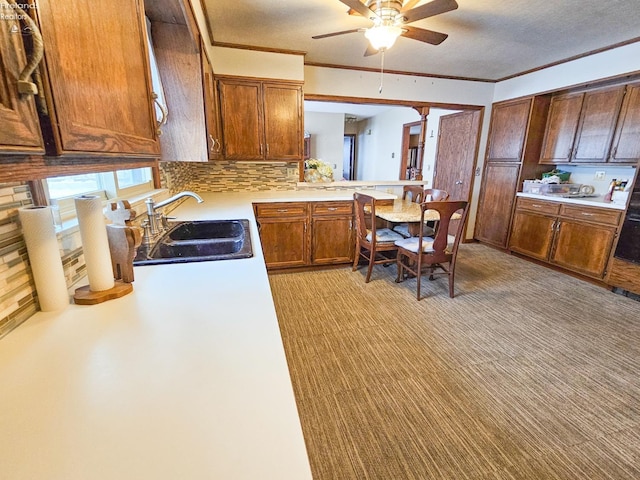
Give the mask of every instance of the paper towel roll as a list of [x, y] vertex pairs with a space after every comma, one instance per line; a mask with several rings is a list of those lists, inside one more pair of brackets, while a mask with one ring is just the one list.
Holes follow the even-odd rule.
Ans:
[[58, 243], [56, 236], [53, 215], [50, 207], [25, 207], [19, 209], [19, 216], [21, 221], [23, 234], [25, 240], [40, 306], [42, 311], [52, 311], [61, 310], [69, 304], [69, 298]]
[[110, 289], [114, 287], [114, 280], [105, 221], [102, 204], [100, 197], [87, 195], [74, 198], [87, 271], [90, 290], [96, 292]]

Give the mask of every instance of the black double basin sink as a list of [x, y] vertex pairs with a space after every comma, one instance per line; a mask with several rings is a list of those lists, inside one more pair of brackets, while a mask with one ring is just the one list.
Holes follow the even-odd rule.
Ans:
[[182, 263], [247, 258], [253, 256], [248, 219], [239, 219], [237, 220], [210, 220], [171, 222], [169, 228], [154, 244], [140, 247], [134, 260], [134, 265], [148, 265], [174, 263]]

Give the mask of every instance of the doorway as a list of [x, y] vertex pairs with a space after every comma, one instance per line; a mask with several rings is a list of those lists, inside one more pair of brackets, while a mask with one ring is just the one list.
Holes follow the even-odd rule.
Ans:
[[403, 125], [402, 144], [402, 153], [399, 176], [399, 180], [422, 180], [423, 156], [419, 154], [419, 139], [421, 131], [421, 122], [411, 122]]
[[343, 178], [346, 180], [356, 180], [357, 174], [356, 165], [355, 150], [356, 134], [344, 134], [343, 161]]

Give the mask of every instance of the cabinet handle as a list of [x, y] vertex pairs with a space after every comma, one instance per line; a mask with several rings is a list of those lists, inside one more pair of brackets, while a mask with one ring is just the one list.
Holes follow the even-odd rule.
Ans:
[[586, 212], [582, 212], [580, 213], [584, 216], [595, 216], [593, 215], [595, 214]]
[[280, 213], [284, 213], [288, 212], [288, 209], [278, 209], [277, 211]]
[[335, 211], [339, 209], [336, 207], [328, 207], [329, 212], [330, 211]]
[[263, 151], [263, 145], [261, 142], [260, 147], [260, 155], [262, 156], [264, 154]]
[[168, 112], [167, 108], [160, 103], [158, 99], [158, 95], [154, 92], [152, 92], [152, 98], [154, 102], [159, 108], [161, 112], [162, 116], [161, 120], [157, 123], [157, 134], [161, 136], [162, 132], [160, 128], [159, 128], [167, 123], [168, 113]]
[[221, 144], [219, 140], [218, 139], [214, 139], [210, 133], [209, 136], [211, 143], [210, 151], [213, 153], [220, 153], [221, 149]]
[[266, 144], [266, 155], [269, 156], [269, 144]]
[[531, 206], [535, 208], [542, 208], [542, 205], [538, 204], [532, 204]]
[[571, 158], [573, 149], [574, 148], [570, 147], [566, 158], [568, 159]]
[[33, 54], [20, 74], [17, 82], [18, 92], [25, 95], [38, 95], [38, 88], [35, 83], [28, 80], [40, 62], [43, 56], [43, 40], [39, 29], [35, 21], [17, 4], [15, 0], [7, 0], [12, 6], [15, 11], [20, 14], [22, 19], [26, 22], [31, 32], [33, 43]]
[[616, 145], [613, 149], [613, 150], [610, 156], [611, 159], [615, 159], [616, 157], [617, 151], [617, 147]]

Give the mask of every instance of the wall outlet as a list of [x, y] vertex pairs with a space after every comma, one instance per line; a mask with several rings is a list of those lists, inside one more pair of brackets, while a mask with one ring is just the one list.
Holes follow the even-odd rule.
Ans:
[[287, 168], [287, 176], [291, 177], [293, 176], [297, 176], [298, 172], [296, 168]]
[[597, 180], [604, 180], [606, 172], [604, 171], [596, 171], [594, 175], [594, 179]]

